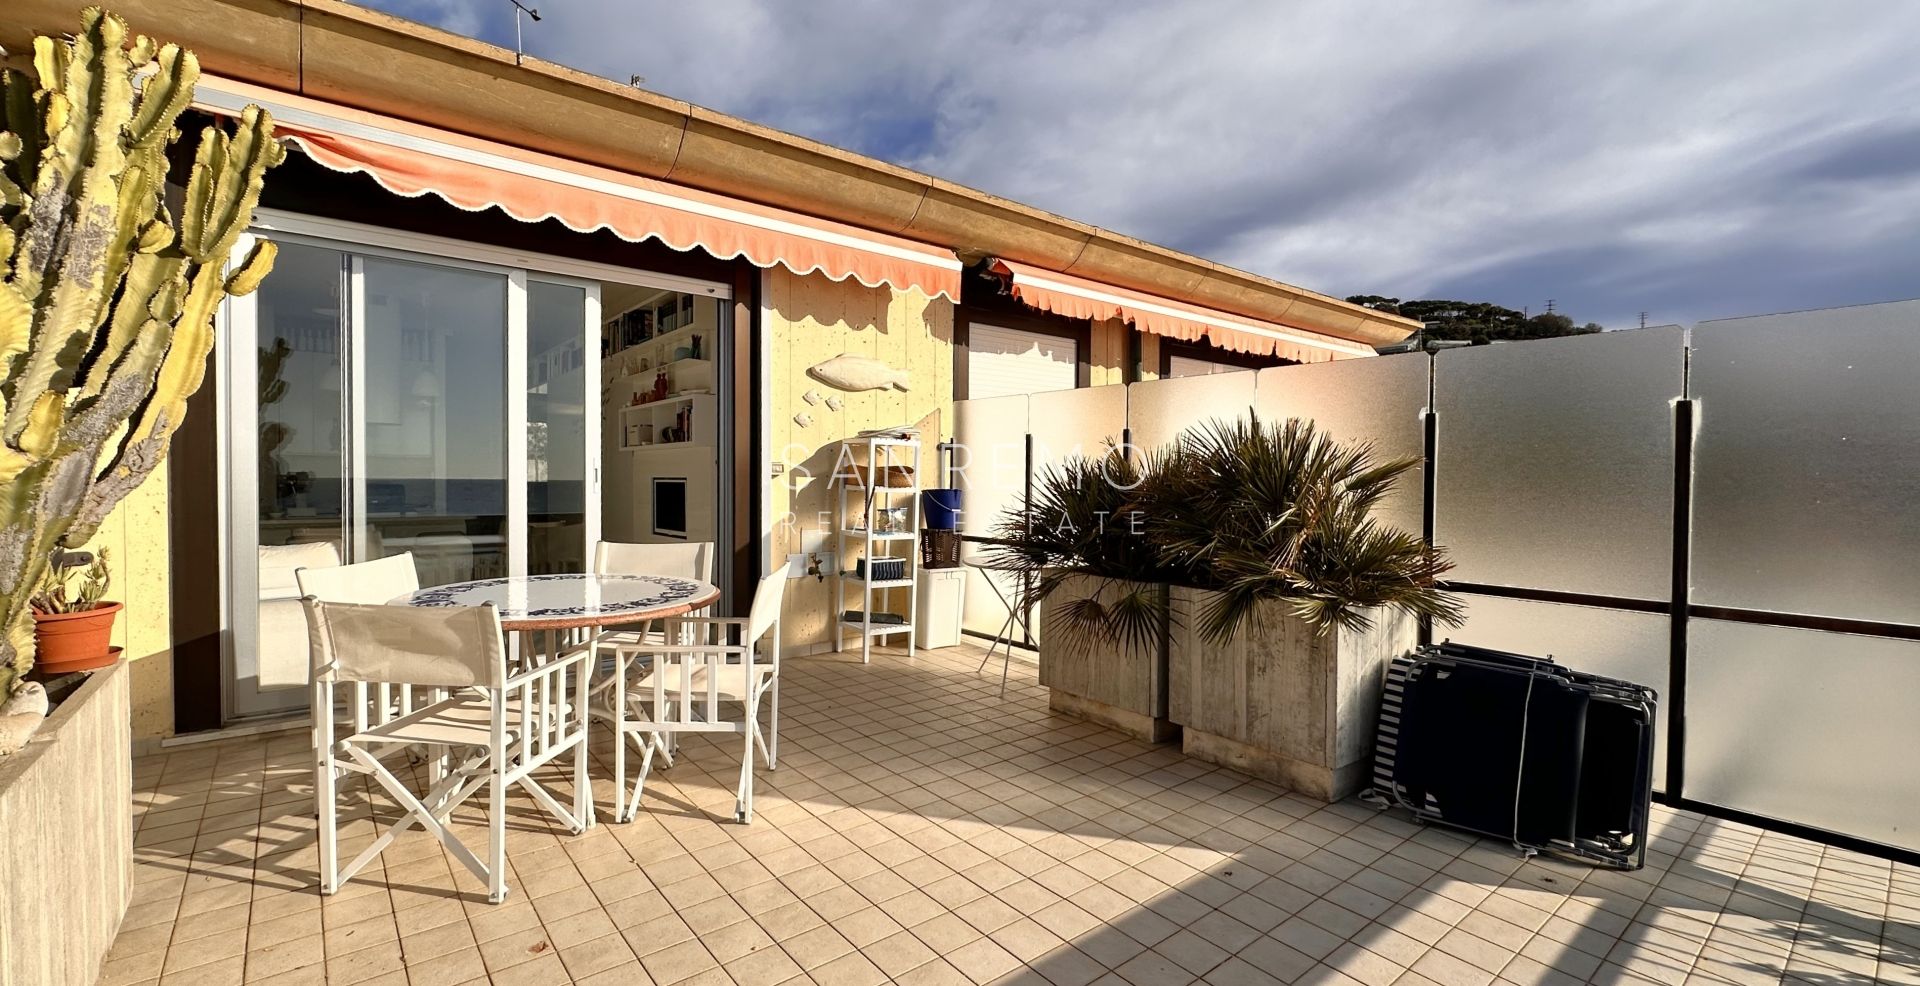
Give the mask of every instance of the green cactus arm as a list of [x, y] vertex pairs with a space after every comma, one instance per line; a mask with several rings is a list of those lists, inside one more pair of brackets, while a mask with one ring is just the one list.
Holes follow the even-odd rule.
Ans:
[[[13, 210], [22, 208], [27, 200], [26, 192], [10, 173], [12, 165], [24, 151], [24, 142], [13, 132], [0, 131], [0, 209]], [[10, 245], [3, 254], [11, 256]]]
[[230, 297], [244, 296], [252, 293], [271, 271], [277, 258], [278, 247], [274, 241], [260, 240], [254, 244], [238, 269], [233, 272], [224, 285], [224, 293]]
[[183, 417], [187, 399], [196, 391], [204, 375], [206, 359], [211, 349], [213, 338], [212, 316], [224, 297], [222, 271], [218, 265], [201, 265], [193, 276], [165, 356], [161, 363], [151, 398], [131, 427], [125, 445], [131, 447], [156, 434], [165, 435]]
[[50, 92], [59, 91], [67, 76], [69, 57], [68, 46], [51, 37], [38, 35], [34, 40], [34, 52], [33, 63], [41, 89]]
[[[74, 38], [70, 56], [65, 58], [57, 91], [65, 95], [74, 111], [51, 136], [50, 153], [41, 165], [41, 194], [53, 182], [72, 184], [89, 173], [88, 164], [114, 174], [124, 153], [119, 139], [133, 114], [131, 64], [125, 48], [127, 31], [124, 21], [105, 15], [99, 8], [88, 8], [83, 14], [83, 28]], [[48, 83], [43, 71], [43, 87], [53, 89]]]
[[31, 188], [44, 137], [38, 90], [31, 76], [18, 70], [7, 70], [0, 74], [0, 86], [4, 87], [4, 105], [0, 105], [0, 113], [4, 113], [4, 120], [0, 127], [20, 141], [20, 149], [10, 162], [10, 180], [23, 194]]
[[208, 225], [216, 173], [225, 167], [226, 134], [210, 127], [203, 130], [190, 173], [180, 211], [177, 242], [182, 253], [197, 261], [204, 259], [203, 245]]
[[[143, 372], [139, 364], [124, 368], [123, 362], [136, 341], [149, 343], [149, 349], [163, 351], [170, 334], [170, 320], [179, 303], [181, 273], [185, 260], [169, 253], [137, 253], [132, 260], [108, 325], [107, 337], [79, 389], [83, 401], [95, 399], [104, 391], [113, 373], [126, 369], [136, 373]], [[147, 364], [143, 371], [151, 374], [153, 366]]]
[[126, 155], [120, 140], [133, 112], [130, 62], [125, 51], [126, 25], [91, 7], [66, 61], [62, 87], [75, 109], [56, 133], [40, 166], [29, 227], [21, 245], [31, 265], [24, 278], [16, 267], [15, 278], [37, 297], [36, 325], [26, 361], [8, 381], [13, 393], [0, 433], [8, 444], [18, 444], [33, 412], [42, 402], [22, 399], [50, 389], [64, 390], [85, 356], [101, 312], [119, 276], [109, 265], [118, 228], [121, 199], [116, 179], [125, 168]]
[[25, 351], [31, 333], [32, 313], [30, 303], [11, 285], [0, 281], [0, 366], [4, 366], [16, 356]]
[[180, 246], [187, 255], [200, 263], [220, 263], [243, 230], [258, 203], [265, 171], [281, 163], [287, 151], [272, 137], [272, 115], [254, 105], [246, 108], [231, 139], [211, 126], [203, 132], [180, 220]]
[[143, 85], [139, 106], [128, 129], [129, 144], [136, 147], [161, 146], [171, 132], [182, 112], [190, 105], [201, 72], [197, 57], [173, 44], [160, 48], [154, 61], [158, 69]]

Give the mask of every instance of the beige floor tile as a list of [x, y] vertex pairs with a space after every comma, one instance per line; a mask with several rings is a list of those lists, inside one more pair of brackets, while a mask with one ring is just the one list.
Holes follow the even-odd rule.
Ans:
[[719, 961], [697, 940], [689, 940], [651, 952], [640, 959], [642, 965], [655, 982], [666, 984], [678, 983], [697, 974], [719, 967]]
[[[634, 984], [872, 983], [1149, 986], [1202, 980], [1215, 986], [1562, 986], [1572, 982], [1753, 986], [1793, 973], [1801, 986], [1872, 980], [1920, 986], [1920, 872], [1868, 857], [1658, 807], [1647, 869], [1633, 874], [1514, 854], [1511, 848], [1355, 804], [1325, 805], [1049, 711], [1030, 665], [1015, 665], [1004, 699], [996, 675], [975, 675], [979, 650], [920, 652], [911, 664], [885, 649], [867, 666], [832, 655], [789, 659], [784, 668], [781, 769], [759, 772], [755, 823], [740, 827], [731, 818], [738, 746], [706, 737], [686, 737], [674, 767], [654, 774], [638, 820], [571, 836], [552, 826], [521, 791], [510, 801], [510, 903], [487, 905], [480, 885], [430, 835], [410, 831], [334, 897], [318, 896], [308, 761], [302, 736], [241, 740], [142, 757], [135, 763], [136, 858], [133, 901], [99, 979], [104, 986], [242, 983], [447, 986], [472, 982]], [[356, 852], [397, 814], [385, 795], [357, 781], [344, 786], [342, 852]], [[478, 807], [469, 803], [454, 814], [455, 833], [475, 846], [485, 840]], [[605, 778], [610, 740], [595, 737], [596, 778]], [[542, 776], [564, 798], [571, 782], [564, 768]]]

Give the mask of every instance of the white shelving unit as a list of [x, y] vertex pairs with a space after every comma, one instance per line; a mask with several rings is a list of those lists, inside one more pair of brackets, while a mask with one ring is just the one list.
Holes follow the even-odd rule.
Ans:
[[[837, 564], [835, 619], [835, 650], [844, 649], [845, 636], [850, 633], [860, 637], [863, 662], [870, 662], [872, 641], [877, 637], [906, 635], [909, 659], [914, 651], [913, 629], [917, 604], [914, 589], [918, 567], [918, 531], [921, 525], [918, 467], [920, 444], [917, 439], [873, 435], [843, 440], [842, 455], [852, 454], [862, 485], [840, 482], [836, 532]], [[903, 577], [878, 581], [861, 575], [857, 566], [858, 560], [903, 559]], [[891, 508], [906, 508], [909, 521], [903, 531], [877, 531], [881, 511]], [[908, 467], [912, 480], [909, 486], [891, 487], [882, 484], [892, 467]], [[904, 608], [904, 623], [875, 623], [873, 617], [879, 607]], [[852, 506], [849, 497], [860, 497], [857, 526], [847, 526]], [[862, 621], [844, 620], [850, 601], [857, 601]]]
[[[621, 407], [618, 412], [619, 446], [622, 451], [636, 453], [714, 445], [717, 408], [714, 395], [702, 393], [671, 396], [652, 402]], [[668, 438], [668, 432], [680, 425], [683, 411], [687, 413], [688, 433], [683, 436]]]

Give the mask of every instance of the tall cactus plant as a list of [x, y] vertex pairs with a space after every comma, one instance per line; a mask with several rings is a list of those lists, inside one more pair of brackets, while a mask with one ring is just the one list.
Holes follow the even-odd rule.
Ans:
[[263, 241], [229, 274], [228, 254], [253, 217], [266, 171], [284, 159], [267, 113], [250, 106], [230, 134], [216, 125], [203, 129], [175, 216], [167, 207], [168, 146], [180, 138], [175, 122], [191, 100], [200, 69], [193, 53], [130, 34], [123, 20], [91, 7], [71, 40], [36, 37], [32, 72], [8, 70], [0, 87], [5, 114], [0, 123], [0, 354], [0, 613], [6, 624], [0, 644], [0, 698], [33, 666], [33, 625], [27, 599], [57, 550], [84, 544], [114, 507], [159, 465], [202, 377], [213, 340], [213, 315], [224, 298], [253, 290], [273, 266], [274, 245]]

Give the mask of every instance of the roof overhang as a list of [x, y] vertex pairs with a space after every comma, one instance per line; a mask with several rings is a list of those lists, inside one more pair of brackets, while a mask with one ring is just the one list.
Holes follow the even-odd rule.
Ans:
[[[1419, 324], [1110, 232], [946, 181], [641, 90], [336, 0], [117, 0], [113, 7], [136, 30], [192, 48], [211, 73], [412, 122], [794, 211], [969, 254], [990, 254], [1046, 270], [1374, 346], [1400, 341]], [[74, 0], [11, 0], [0, 20], [0, 44], [22, 51], [32, 33], [69, 33], [77, 24]]]

